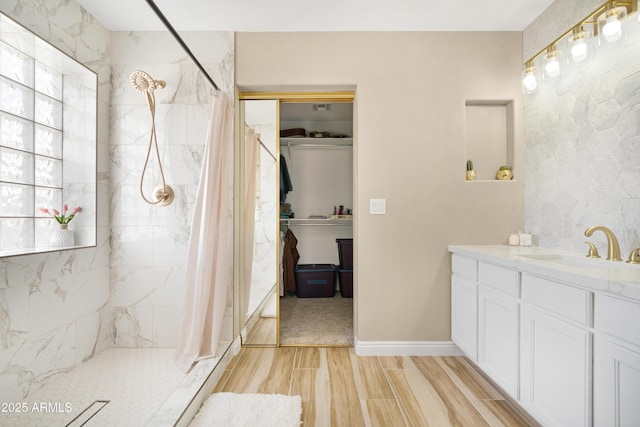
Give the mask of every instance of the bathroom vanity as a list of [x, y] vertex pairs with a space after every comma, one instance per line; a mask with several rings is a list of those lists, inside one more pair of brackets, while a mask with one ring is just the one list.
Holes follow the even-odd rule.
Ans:
[[452, 255], [452, 340], [478, 367], [531, 415], [545, 426], [639, 426], [640, 419], [640, 265], [586, 258], [579, 254], [533, 247], [451, 245], [449, 249]]

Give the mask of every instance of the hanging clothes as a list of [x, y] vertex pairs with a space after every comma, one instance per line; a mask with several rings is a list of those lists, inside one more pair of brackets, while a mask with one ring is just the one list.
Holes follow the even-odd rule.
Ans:
[[286, 162], [284, 156], [280, 155], [280, 202], [282, 203], [286, 201], [287, 193], [293, 190], [292, 184]]
[[234, 111], [229, 97], [222, 92], [216, 91], [212, 97], [211, 106], [211, 115], [197, 194], [193, 211], [185, 277], [185, 294], [182, 313], [182, 319], [175, 359], [177, 367], [187, 373], [198, 360], [216, 356], [217, 349], [227, 303], [228, 292], [233, 290], [233, 183]]
[[296, 290], [295, 275], [295, 269], [300, 257], [297, 248], [297, 239], [294, 234], [290, 229], [287, 229], [284, 241], [284, 248], [282, 260], [284, 291], [295, 292]]

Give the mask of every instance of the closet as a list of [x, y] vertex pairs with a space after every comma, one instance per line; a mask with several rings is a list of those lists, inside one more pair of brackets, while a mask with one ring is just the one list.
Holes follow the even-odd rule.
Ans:
[[[295, 249], [299, 257], [295, 284], [286, 279], [287, 271], [280, 287], [280, 345], [351, 345], [353, 340], [352, 270], [337, 271], [340, 265], [338, 240], [343, 246], [353, 238], [353, 102], [280, 102], [279, 115], [280, 143], [280, 212], [281, 248], [286, 255], [291, 238], [285, 233], [295, 236]], [[335, 274], [335, 281], [327, 279]], [[332, 265], [336, 268], [332, 275]]]
[[[236, 263], [237, 303], [241, 314], [238, 320], [243, 346], [316, 345], [353, 346], [353, 265], [345, 266], [344, 274], [339, 273], [340, 260], [338, 242], [351, 253], [353, 248], [353, 177], [354, 149], [353, 92], [253, 93], [240, 93], [236, 151], [235, 207], [239, 220], [233, 234], [238, 245]], [[283, 244], [286, 235], [294, 236], [297, 266], [325, 264], [336, 266], [335, 279], [317, 295], [315, 286], [308, 294], [296, 292], [296, 281], [286, 289], [284, 277], [285, 253], [292, 246]], [[308, 284], [315, 285], [319, 281], [311, 275]], [[295, 268], [288, 271], [295, 277]]]

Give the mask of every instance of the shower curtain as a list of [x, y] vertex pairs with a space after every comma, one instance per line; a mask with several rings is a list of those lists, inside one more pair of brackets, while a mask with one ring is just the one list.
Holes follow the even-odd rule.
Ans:
[[193, 213], [186, 271], [186, 289], [176, 355], [176, 364], [183, 372], [188, 372], [197, 360], [215, 356], [227, 303], [227, 289], [232, 288], [233, 234], [233, 110], [228, 96], [217, 90], [211, 100], [211, 115], [196, 200]]
[[259, 146], [258, 135], [253, 128], [245, 125], [244, 186], [244, 216], [243, 220], [244, 232], [244, 243], [243, 247], [244, 255], [242, 262], [244, 271], [241, 296], [241, 311], [243, 318], [242, 320], [244, 325], [249, 315], [248, 310], [251, 292], [254, 246], [254, 237], [256, 217], [256, 190], [259, 152]]

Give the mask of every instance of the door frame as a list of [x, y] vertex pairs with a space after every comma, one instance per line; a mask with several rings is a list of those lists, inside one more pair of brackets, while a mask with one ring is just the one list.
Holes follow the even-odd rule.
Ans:
[[[244, 281], [243, 257], [244, 232], [241, 219], [244, 215], [244, 207], [242, 194], [240, 190], [244, 187], [244, 145], [241, 140], [241, 136], [244, 135], [244, 111], [240, 106], [240, 101], [255, 100], [277, 100], [276, 123], [276, 170], [280, 170], [280, 116], [280, 104], [290, 102], [305, 103], [353, 103], [355, 109], [355, 91], [295, 91], [287, 92], [261, 91], [241, 92], [237, 90], [236, 95], [235, 123], [236, 133], [234, 148], [234, 273], [234, 316], [235, 336], [240, 336], [243, 329], [240, 297], [241, 285]], [[280, 347], [280, 299], [276, 298], [276, 345], [247, 344], [242, 343], [242, 347]], [[353, 297], [354, 315], [353, 324], [354, 346], [357, 313], [356, 308], [357, 291], [356, 276], [354, 273], [353, 286], [354, 290]], [[280, 253], [279, 249], [276, 253], [276, 291], [279, 296], [280, 282]], [[353, 170], [355, 171], [356, 153], [357, 148], [355, 131], [356, 121], [354, 116]], [[331, 345], [300, 345], [293, 344], [284, 346], [327, 347]], [[353, 183], [354, 205], [356, 197], [356, 180], [354, 175]], [[279, 236], [280, 228], [279, 221], [276, 221], [276, 236]], [[355, 238], [357, 223], [354, 217], [353, 228]], [[276, 189], [280, 184], [279, 174], [276, 178]], [[356, 262], [354, 250], [354, 267]], [[337, 347], [345, 347], [345, 345], [337, 345]]]

